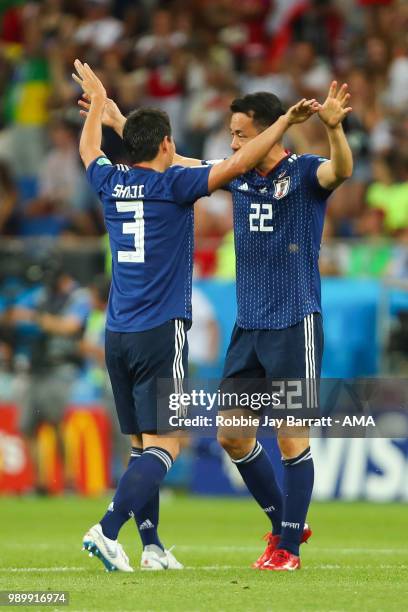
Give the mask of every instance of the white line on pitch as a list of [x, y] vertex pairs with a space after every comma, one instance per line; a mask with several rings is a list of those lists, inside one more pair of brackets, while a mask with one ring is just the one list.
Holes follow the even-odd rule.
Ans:
[[[361, 565], [352, 565], [328, 564], [316, 565], [304, 566], [302, 571], [315, 570], [362, 570], [394, 569], [408, 570], [408, 565], [401, 564]], [[0, 568], [0, 572], [4, 573], [8, 573], [12, 572], [16, 573], [39, 572], [51, 572], [55, 573], [62, 572], [83, 572], [88, 571], [88, 568], [82, 567], [45, 567], [37, 568], [33, 567], [25, 568]], [[254, 571], [250, 566], [232, 565], [213, 565], [211, 566], [186, 566], [184, 570], [205, 571], [218, 571], [237, 570], [235, 571], [249, 570]], [[144, 574], [152, 573], [145, 570]]]
[[15, 568], [0, 568], [0, 572], [22, 572], [20, 573], [29, 572], [81, 572], [87, 569], [83, 567], [70, 567], [66, 566], [64, 567], [37, 567], [19, 568], [21, 567]]
[[[361, 554], [370, 555], [379, 554], [396, 555], [407, 554], [407, 550], [403, 548], [364, 548], [360, 547], [352, 548], [323, 547], [316, 546], [312, 548], [314, 552], [336, 554]], [[223, 545], [219, 546], [199, 545], [176, 545], [178, 551], [185, 552], [199, 552], [222, 553], [235, 552], [252, 553], [261, 552], [263, 545], [262, 541], [258, 546], [254, 545], [248, 546], [233, 546]], [[43, 543], [32, 545], [37, 550], [66, 550], [66, 545], [48, 544]], [[30, 548], [26, 543], [22, 544], [18, 543], [4, 543], [2, 547], [12, 550], [22, 548], [26, 549]]]
[[[407, 554], [407, 550], [402, 548], [334, 548], [322, 548], [318, 547], [313, 550], [326, 553], [351, 554]], [[259, 546], [219, 546], [197, 545], [177, 545], [177, 550], [186, 552], [190, 551], [213, 552], [251, 552], [258, 551], [262, 548], [262, 544]]]

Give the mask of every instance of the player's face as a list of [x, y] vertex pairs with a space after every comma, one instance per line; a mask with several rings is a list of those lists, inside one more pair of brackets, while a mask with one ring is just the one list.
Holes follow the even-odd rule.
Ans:
[[232, 139], [231, 147], [234, 152], [239, 150], [244, 144], [257, 136], [260, 132], [255, 126], [252, 118], [243, 113], [234, 113], [231, 118], [230, 127]]

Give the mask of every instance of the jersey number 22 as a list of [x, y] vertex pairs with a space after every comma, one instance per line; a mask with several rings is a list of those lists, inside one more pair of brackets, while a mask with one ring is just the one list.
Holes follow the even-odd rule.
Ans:
[[262, 204], [258, 203], [251, 203], [251, 208], [254, 212], [250, 213], [249, 216], [250, 231], [273, 232], [273, 226], [265, 223], [271, 221], [273, 216], [272, 203], [266, 203]]

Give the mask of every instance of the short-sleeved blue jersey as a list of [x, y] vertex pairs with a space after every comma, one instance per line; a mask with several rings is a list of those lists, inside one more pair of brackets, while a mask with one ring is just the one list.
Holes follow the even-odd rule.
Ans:
[[305, 316], [314, 312], [321, 312], [321, 296], [318, 260], [327, 199], [331, 192], [324, 189], [319, 185], [316, 174], [319, 165], [327, 160], [318, 156], [289, 154], [265, 176], [253, 170], [231, 181], [227, 187], [232, 192], [236, 259], [237, 307], [237, 325], [245, 329], [280, 329], [289, 327], [301, 321]]
[[93, 161], [87, 169], [88, 180], [102, 201], [105, 223], [109, 236], [112, 255], [112, 284], [109, 299], [107, 318], [107, 328], [112, 331], [123, 332], [144, 331], [158, 326], [169, 320], [177, 318], [191, 320], [191, 293], [193, 258], [193, 204], [195, 200], [208, 194], [208, 183], [209, 167], [185, 168], [175, 165], [163, 173], [140, 167], [129, 167], [121, 164], [113, 165], [106, 157], [102, 156]]

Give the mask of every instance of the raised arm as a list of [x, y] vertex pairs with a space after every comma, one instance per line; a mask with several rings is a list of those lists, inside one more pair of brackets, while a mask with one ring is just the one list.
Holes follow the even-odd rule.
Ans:
[[208, 186], [210, 193], [221, 187], [237, 176], [244, 174], [256, 166], [268, 153], [273, 146], [282, 139], [283, 135], [290, 126], [296, 123], [301, 123], [305, 121], [313, 114], [319, 110], [320, 106], [315, 100], [307, 100], [303, 99], [295, 105], [290, 108], [285, 115], [281, 116], [276, 122], [243, 146], [228, 159], [212, 166], [209, 176]]
[[350, 95], [347, 91], [347, 84], [343, 84], [337, 92], [337, 82], [333, 81], [330, 87], [327, 99], [321, 107], [318, 114], [326, 129], [329, 141], [330, 149], [330, 160], [321, 164], [317, 171], [317, 176], [319, 183], [322, 187], [330, 190], [335, 188], [352, 175], [353, 167], [353, 161], [351, 149], [348, 143], [342, 126], [342, 122], [347, 115], [352, 110], [349, 106]]
[[79, 60], [75, 60], [75, 67], [81, 77], [84, 90], [90, 101], [90, 105], [81, 135], [79, 147], [80, 155], [85, 166], [87, 168], [92, 161], [104, 153], [101, 149], [102, 133], [102, 117], [107, 99], [106, 92], [101, 82], [92, 71], [87, 64], [82, 64]]

